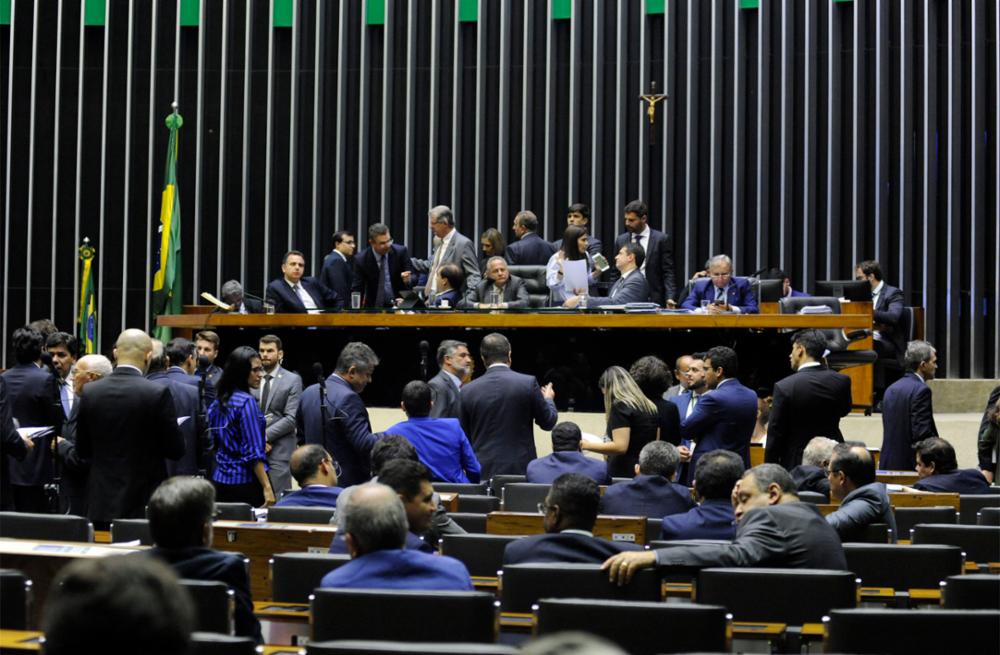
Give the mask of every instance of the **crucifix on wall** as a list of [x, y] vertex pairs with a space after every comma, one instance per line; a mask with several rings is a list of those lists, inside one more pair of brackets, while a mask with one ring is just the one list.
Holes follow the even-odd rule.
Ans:
[[666, 100], [668, 96], [665, 94], [658, 94], [656, 91], [656, 81], [651, 81], [651, 92], [647, 94], [642, 94], [639, 96], [640, 102], [647, 102], [647, 114], [649, 122], [650, 138], [650, 145], [655, 145], [655, 123], [656, 105], [661, 101]]

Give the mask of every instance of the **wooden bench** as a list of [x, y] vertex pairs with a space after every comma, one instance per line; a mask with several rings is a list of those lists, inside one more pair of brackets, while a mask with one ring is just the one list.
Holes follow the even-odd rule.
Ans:
[[[632, 543], [642, 545], [646, 544], [646, 518], [603, 515], [598, 517], [593, 532], [595, 536], [609, 540]], [[492, 512], [487, 517], [487, 534], [531, 535], [544, 533], [543, 515], [537, 513], [519, 512]]]

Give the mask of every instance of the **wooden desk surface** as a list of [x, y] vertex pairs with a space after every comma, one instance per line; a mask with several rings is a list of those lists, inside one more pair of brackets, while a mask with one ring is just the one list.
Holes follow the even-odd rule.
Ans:
[[887, 484], [911, 485], [919, 480], [919, 477], [915, 471], [876, 471], [876, 477], [877, 481]]
[[[598, 516], [594, 531], [595, 536], [613, 541], [622, 541], [641, 545], [645, 544], [646, 519], [643, 517], [603, 516]], [[537, 513], [517, 512], [493, 512], [487, 515], [487, 534], [522, 535], [542, 534], [544, 530], [542, 515]], [[626, 538], [614, 539], [616, 535]]]
[[0, 631], [0, 652], [23, 651], [23, 652], [34, 651], [36, 652], [41, 650], [40, 640], [42, 636], [41, 631], [33, 631], [11, 630], [4, 629]]

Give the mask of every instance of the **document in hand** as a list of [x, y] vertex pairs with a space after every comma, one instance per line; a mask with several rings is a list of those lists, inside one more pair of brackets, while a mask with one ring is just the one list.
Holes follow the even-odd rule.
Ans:
[[567, 295], [578, 294], [576, 293], [586, 294], [589, 287], [588, 265], [585, 259], [578, 260], [567, 260], [563, 262], [564, 280]]
[[24, 427], [16, 429], [18, 433], [22, 438], [39, 439], [51, 435], [54, 431], [54, 426], [45, 426], [43, 427]]

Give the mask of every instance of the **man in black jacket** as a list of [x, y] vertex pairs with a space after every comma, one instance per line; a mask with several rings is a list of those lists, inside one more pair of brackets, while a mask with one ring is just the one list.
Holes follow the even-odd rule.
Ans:
[[320, 282], [326, 287], [336, 292], [344, 303], [345, 307], [350, 307], [349, 301], [353, 280], [353, 261], [356, 250], [356, 242], [354, 234], [349, 231], [341, 230], [333, 233], [333, 249], [323, 261]]
[[539, 222], [533, 211], [521, 210], [515, 217], [513, 223], [513, 230], [518, 239], [507, 247], [504, 253], [507, 263], [514, 265], [532, 265], [545, 266], [557, 249], [540, 237], [537, 233]]
[[271, 281], [266, 289], [265, 296], [268, 302], [273, 303], [276, 313], [319, 313], [326, 309], [342, 309], [344, 305], [344, 298], [339, 297], [337, 293], [323, 286], [316, 278], [304, 277], [305, 267], [304, 255], [300, 251], [292, 250], [286, 253], [282, 261], [282, 277]]
[[410, 287], [413, 268], [409, 254], [405, 246], [394, 243], [388, 227], [380, 222], [370, 226], [368, 230], [368, 247], [354, 258], [353, 291], [361, 292], [361, 306], [367, 308], [381, 308], [392, 307], [403, 290]]
[[461, 408], [460, 391], [463, 381], [468, 374], [472, 364], [472, 358], [466, 343], [454, 340], [444, 340], [439, 345], [436, 356], [440, 371], [428, 381], [433, 393], [433, 403], [430, 415], [433, 418], [460, 418]]
[[[662, 306], [675, 306], [677, 297], [675, 282], [674, 265], [670, 235], [648, 227], [648, 207], [643, 200], [635, 200], [628, 203], [624, 210], [624, 220], [627, 231], [617, 236], [615, 243], [615, 253], [620, 252], [621, 248], [628, 243], [635, 243], [643, 249], [645, 257], [641, 269], [649, 285], [651, 301]], [[612, 279], [617, 279], [618, 273], [612, 270]]]
[[904, 294], [901, 290], [884, 282], [880, 264], [874, 260], [866, 260], [856, 264], [855, 279], [867, 281], [872, 291], [874, 334], [873, 347], [878, 356], [873, 371], [873, 382], [876, 398], [880, 398], [882, 393], [894, 380], [886, 378], [886, 362], [894, 362], [890, 367], [898, 370], [903, 363], [908, 336], [903, 332], [901, 321], [905, 304]]
[[[6, 470], [8, 456], [20, 461], [34, 448], [34, 442], [30, 439], [24, 438], [19, 435], [13, 421], [8, 400], [5, 379], [0, 375], [0, 461]], [[0, 510], [5, 511], [12, 509], [13, 505], [11, 497], [9, 475], [3, 474], [0, 478]]]

